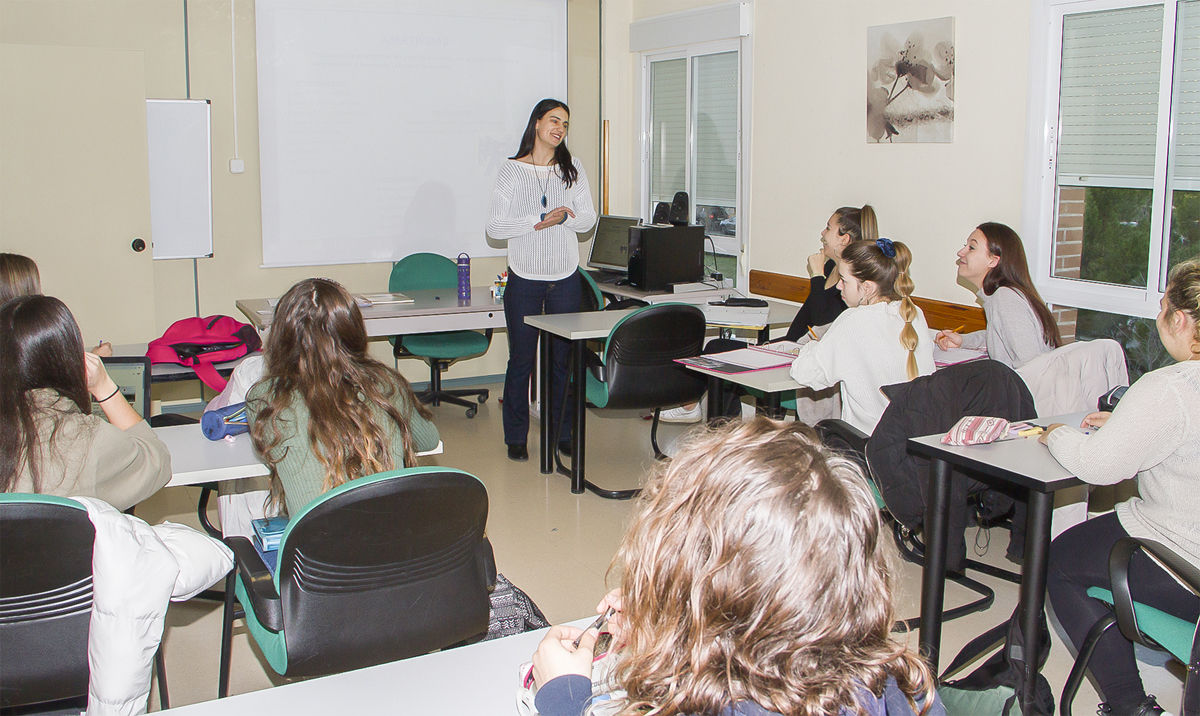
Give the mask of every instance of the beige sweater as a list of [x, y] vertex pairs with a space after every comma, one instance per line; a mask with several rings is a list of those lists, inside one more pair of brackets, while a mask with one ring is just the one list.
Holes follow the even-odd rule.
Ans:
[[[170, 453], [144, 420], [123, 431], [97, 416], [83, 414], [73, 402], [50, 389], [33, 390], [36, 409], [36, 427], [40, 440], [39, 461], [41, 484], [38, 492], [65, 497], [82, 496], [101, 499], [119, 510], [125, 510], [153, 494], [171, 479]], [[33, 480], [27, 465], [22, 465], [13, 492], [34, 492]], [[59, 427], [54, 431], [56, 417]]]
[[1132, 536], [1160, 541], [1200, 567], [1200, 473], [1200, 359], [1182, 362], [1147, 373], [1128, 390], [1104, 427], [1087, 435], [1072, 426], [1053, 431], [1048, 438], [1049, 451], [1062, 465], [1089, 484], [1112, 484], [1137, 475], [1139, 495], [1117, 506], [1117, 514], [1123, 527]]

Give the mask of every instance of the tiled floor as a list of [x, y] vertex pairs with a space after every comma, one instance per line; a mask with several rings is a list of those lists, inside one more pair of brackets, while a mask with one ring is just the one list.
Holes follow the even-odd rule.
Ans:
[[[606, 501], [589, 494], [571, 495], [567, 477], [540, 475], [536, 455], [536, 422], [528, 444], [533, 458], [524, 464], [507, 460], [502, 440], [499, 405], [493, 396], [470, 421], [461, 408], [446, 405], [433, 409], [446, 452], [426, 462], [464, 469], [484, 480], [491, 498], [488, 532], [500, 571], [534, 598], [552, 622], [560, 622], [588, 615], [606, 590], [605, 574], [629, 514], [631, 503]], [[195, 601], [170, 607], [165, 644], [171, 704], [182, 705], [216, 698], [220, 620], [220, 605]], [[608, 488], [635, 487], [653, 462], [649, 441], [649, 423], [628, 412], [590, 411], [588, 421], [587, 463], [589, 479]], [[1017, 586], [984, 576], [980, 578], [996, 590], [996, 604], [987, 612], [947, 623], [943, 640], [943, 664], [974, 635], [1006, 618], [1016, 606]], [[286, 682], [272, 673], [239, 625], [236, 632], [232, 669], [232, 693], [243, 693]], [[164, 491], [140, 508], [139, 515], [153, 523], [164, 518], [195, 525], [195, 488], [174, 488]], [[903, 563], [899, 615], [907, 617], [918, 613], [920, 571], [913, 565]], [[1073, 658], [1056, 636], [1044, 673], [1058, 696]], [[1178, 708], [1180, 682], [1158, 668], [1147, 684], [1170, 711]], [[1007, 531], [994, 530], [986, 561], [1004, 566]], [[1086, 682], [1076, 701], [1076, 713], [1091, 713], [1098, 698]], [[947, 590], [947, 604], [966, 602], [970, 595], [951, 583]], [[689, 426], [663, 425], [659, 442], [664, 445]]]

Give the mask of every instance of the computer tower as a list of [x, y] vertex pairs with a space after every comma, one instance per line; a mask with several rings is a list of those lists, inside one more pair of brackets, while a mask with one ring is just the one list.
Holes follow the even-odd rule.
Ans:
[[637, 226], [629, 228], [629, 249], [628, 276], [630, 284], [643, 290], [654, 291], [667, 289], [672, 283], [697, 282], [703, 280], [704, 226]]

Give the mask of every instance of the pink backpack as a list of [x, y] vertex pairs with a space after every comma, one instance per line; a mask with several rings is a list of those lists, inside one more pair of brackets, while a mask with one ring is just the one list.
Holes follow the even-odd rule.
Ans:
[[261, 348], [261, 339], [252, 326], [223, 315], [187, 318], [176, 321], [164, 332], [163, 336], [150, 342], [146, 354], [152, 363], [175, 363], [193, 368], [198, 378], [215, 391], [223, 390], [227, 382], [213, 367], [213, 363], [235, 360]]

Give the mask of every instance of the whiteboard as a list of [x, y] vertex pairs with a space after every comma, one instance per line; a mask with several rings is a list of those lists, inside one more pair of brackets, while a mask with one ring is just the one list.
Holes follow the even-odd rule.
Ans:
[[202, 258], [212, 256], [211, 114], [209, 100], [179, 100], [147, 99], [147, 141], [148, 147], [152, 254], [154, 259]]
[[544, 97], [566, 98], [566, 0], [257, 0], [256, 19], [263, 266], [281, 266], [392, 261], [418, 251], [477, 256], [502, 255], [505, 247], [489, 247], [484, 236], [494, 181], [501, 163], [515, 152], [533, 105]]

